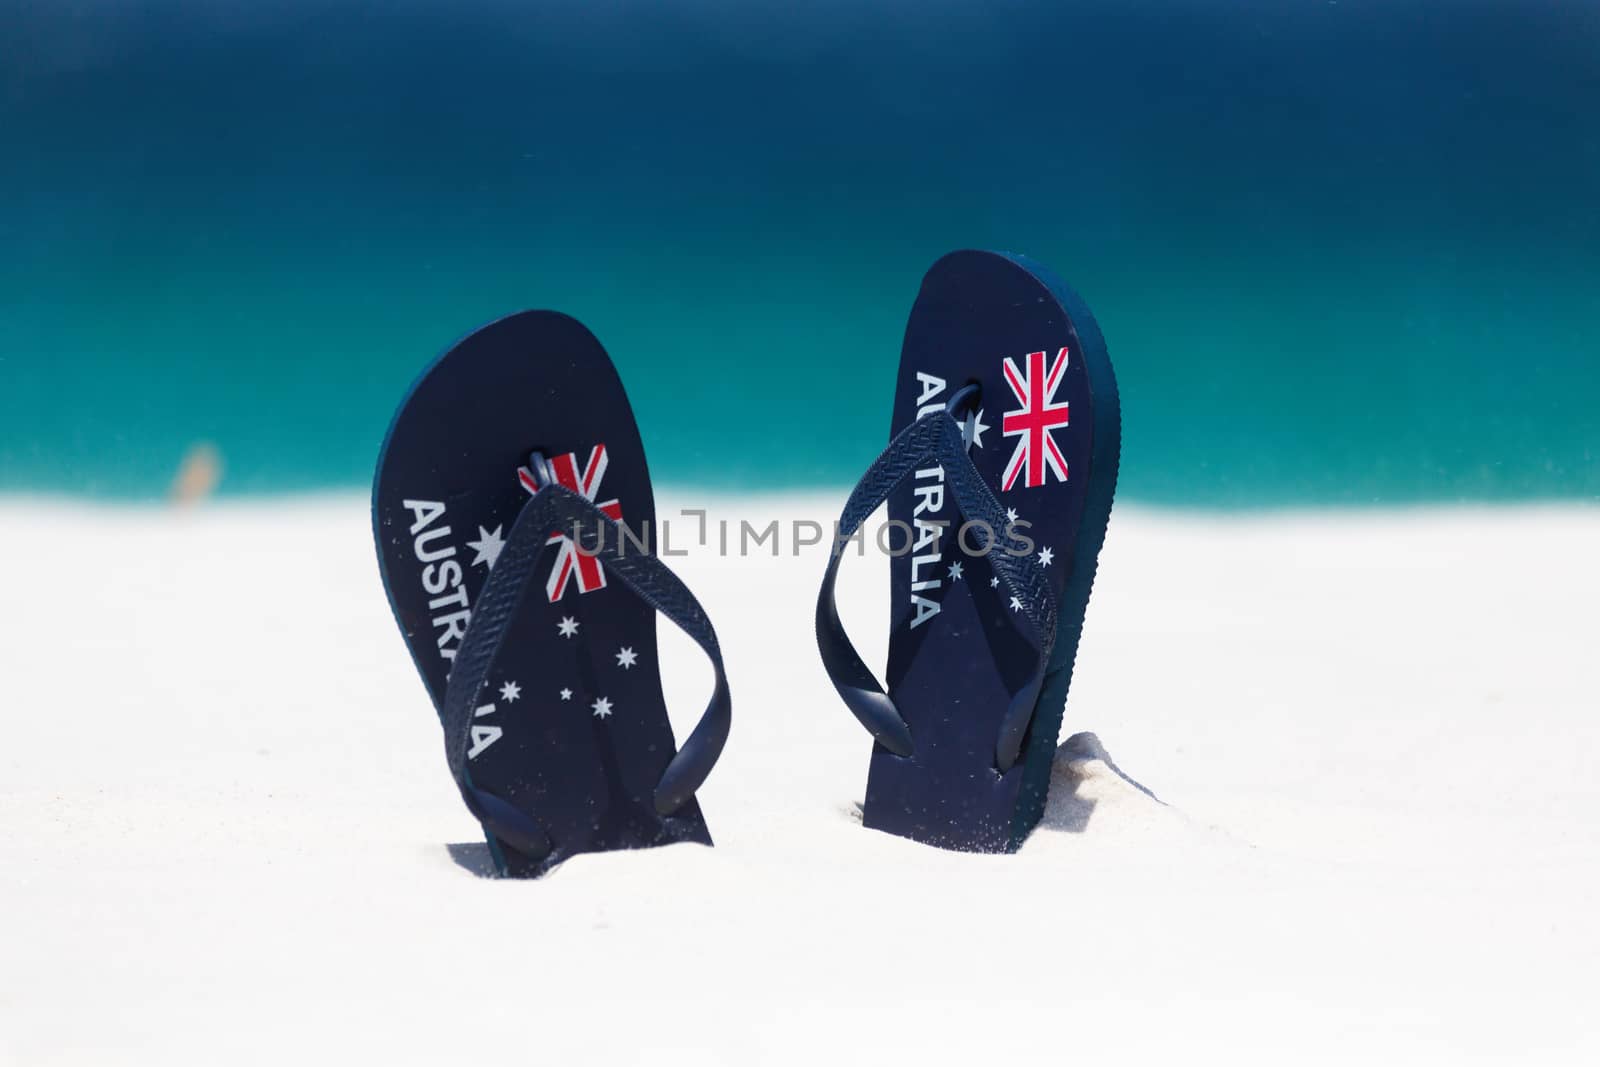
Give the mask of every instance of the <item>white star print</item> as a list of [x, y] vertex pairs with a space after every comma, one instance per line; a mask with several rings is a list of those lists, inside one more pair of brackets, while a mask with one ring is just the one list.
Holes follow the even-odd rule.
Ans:
[[570, 638], [575, 635], [579, 627], [579, 625], [573, 617], [563, 617], [558, 624], [558, 630], [561, 636], [565, 638]]
[[1047, 547], [1040, 550], [1038, 554], [1039, 562], [1042, 567], [1047, 567], [1051, 565], [1053, 558], [1053, 550]]
[[611, 716], [612, 712], [612, 707], [611, 703], [607, 698], [601, 697], [596, 700], [592, 706], [592, 712], [594, 717], [603, 719]]
[[520, 686], [516, 683], [512, 681], [507, 681], [500, 689], [500, 695], [502, 699], [509, 703], [515, 702], [520, 696]]
[[475, 557], [472, 562], [474, 566], [483, 564], [492, 569], [505, 545], [501, 533], [504, 525], [499, 525], [491, 531], [479, 526], [479, 540], [466, 542], [466, 546], [475, 550]]
[[1016, 523], [1018, 516], [1016, 510], [1013, 508], [1008, 508], [1006, 511], [1007, 520], [1011, 523]]
[[571, 688], [564, 688], [559, 691], [560, 700], [569, 702], [573, 694]]
[[1009, 607], [1014, 611], [1020, 611], [1022, 605], [1019, 598], [1013, 595], [1010, 599]]
[[969, 412], [963, 426], [964, 437], [971, 444], [980, 448], [984, 447], [981, 439], [984, 432], [990, 428], [983, 421], [983, 410], [979, 409], [975, 412]]
[[991, 578], [989, 583], [991, 588], [996, 588], [1000, 584], [1000, 580], [997, 576]]
[[956, 561], [949, 564], [949, 576], [951, 580], [961, 580], [963, 573], [963, 563]]
[[634, 665], [637, 659], [637, 653], [630, 647], [623, 647], [616, 654], [616, 658], [618, 665], [624, 669], [629, 669]]

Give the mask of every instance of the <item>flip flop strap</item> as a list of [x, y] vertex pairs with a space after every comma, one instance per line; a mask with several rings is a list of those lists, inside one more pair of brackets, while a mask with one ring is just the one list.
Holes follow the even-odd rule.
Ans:
[[819, 650], [829, 675], [844, 702], [879, 743], [898, 756], [911, 757], [914, 747], [910, 727], [852, 645], [838, 616], [835, 595], [837, 571], [847, 543], [867, 519], [911, 473], [932, 459], [937, 460], [960, 513], [968, 522], [988, 524], [991, 540], [987, 558], [1014, 605], [1018, 631], [1035, 651], [1036, 663], [1027, 683], [1011, 698], [996, 744], [996, 768], [1003, 774], [1015, 763], [1033, 713], [1055, 641], [1057, 605], [1047, 581], [1023, 559], [1008, 553], [999, 538], [1010, 526], [1006, 513], [968, 456], [966, 442], [949, 409], [919, 419], [900, 432], [864, 474], [846, 502], [817, 601], [816, 627]]
[[731, 726], [731, 701], [718, 639], [703, 608], [678, 577], [652, 554], [626, 551], [620, 527], [588, 500], [558, 483], [542, 486], [521, 510], [480, 594], [448, 679], [442, 712], [448, 764], [468, 807], [493, 835], [534, 860], [550, 853], [553, 843], [536, 821], [506, 801], [470, 784], [467, 761], [474, 705], [552, 530], [569, 531], [580, 552], [599, 557], [612, 575], [695, 640], [712, 661], [716, 684], [703, 716], [663, 773], [653, 795], [656, 813], [667, 817], [692, 798], [718, 759]]

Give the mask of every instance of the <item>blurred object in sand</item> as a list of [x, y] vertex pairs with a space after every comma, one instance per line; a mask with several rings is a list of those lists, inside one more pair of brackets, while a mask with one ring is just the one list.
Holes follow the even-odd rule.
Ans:
[[217, 448], [208, 442], [198, 442], [190, 447], [184, 456], [169, 492], [169, 498], [175, 505], [186, 506], [195, 504], [210, 496], [217, 489], [222, 476], [223, 464], [221, 455]]

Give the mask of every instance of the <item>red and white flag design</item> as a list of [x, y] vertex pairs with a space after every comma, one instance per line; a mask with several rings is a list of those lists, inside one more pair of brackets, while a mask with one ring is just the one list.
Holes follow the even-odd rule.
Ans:
[[1005, 358], [1003, 368], [1005, 379], [1022, 408], [1004, 414], [1002, 430], [1006, 437], [1020, 437], [1003, 475], [1002, 490], [1012, 490], [1019, 475], [1025, 473], [1025, 487], [1044, 486], [1049, 471], [1065, 482], [1068, 476], [1067, 463], [1051, 435], [1054, 428], [1068, 425], [1068, 402], [1052, 403], [1052, 399], [1063, 378], [1068, 362], [1068, 348], [1062, 347], [1046, 372], [1045, 351], [1032, 352], [1025, 357], [1026, 369], [1019, 368], [1014, 359]]
[[[579, 552], [573, 538], [558, 531], [549, 536], [546, 544], [562, 544], [546, 587], [548, 599], [553, 603], [563, 598], [575, 573], [580, 595], [606, 587], [606, 577], [598, 558]], [[590, 501], [594, 500], [608, 463], [606, 447], [603, 443], [593, 447], [587, 463], [581, 471], [577, 467], [575, 454], [570, 452], [552, 457], [547, 463], [557, 483], [580, 494]], [[622, 514], [620, 503], [616, 498], [595, 505], [613, 521], [620, 521]], [[530, 494], [536, 493], [540, 487], [536, 478], [529, 468], [523, 467], [518, 471], [521, 484]]]

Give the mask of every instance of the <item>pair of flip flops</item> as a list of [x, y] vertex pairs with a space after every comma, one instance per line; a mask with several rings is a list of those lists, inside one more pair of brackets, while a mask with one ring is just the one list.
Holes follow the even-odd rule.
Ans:
[[[643, 448], [622, 384], [598, 340], [571, 317], [532, 310], [492, 322], [458, 342], [423, 373], [401, 405], [384, 444], [374, 488], [373, 522], [383, 580], [397, 621], [443, 725], [448, 766], [503, 875], [535, 876], [576, 853], [712, 840], [695, 795], [720, 755], [731, 724], [731, 703], [717, 635], [700, 603], [651, 551], [655, 508]], [[1100, 333], [1084, 303], [1043, 268], [1019, 256], [961, 251], [942, 258], [926, 275], [906, 332], [888, 447], [869, 467], [842, 512], [816, 608], [818, 651], [843, 701], [875, 738], [863, 815], [868, 826], [954, 850], [1015, 851], [1041, 816], [1078, 639], [1114, 490], [1119, 444], [1118, 394]], [[880, 685], [847, 639], [833, 601], [839, 566], [866, 520], [887, 501], [893, 611], [886, 686]], [[661, 690], [655, 630], [658, 613], [689, 635], [711, 660], [715, 682], [706, 710], [680, 749], [675, 743]]]

